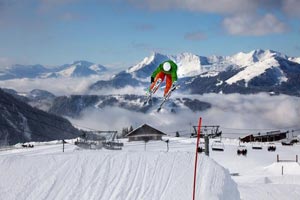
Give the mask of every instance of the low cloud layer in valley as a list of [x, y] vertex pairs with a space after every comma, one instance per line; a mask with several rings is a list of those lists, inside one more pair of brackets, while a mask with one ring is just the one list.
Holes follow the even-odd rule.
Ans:
[[88, 87], [92, 84], [99, 80], [100, 76], [93, 76], [95, 77], [83, 78], [58, 78], [36, 79], [30, 79], [26, 78], [22, 79], [14, 79], [10, 80], [0, 81], [0, 87], [5, 88], [13, 89], [19, 92], [29, 92], [34, 89], [39, 89], [48, 91], [52, 93], [57, 96], [76, 94], [86, 94], [88, 91]]
[[[152, 112], [144, 114], [145, 113], [136, 112], [114, 107], [106, 107], [102, 109], [90, 108], [84, 111], [80, 119], [70, 119], [74, 124], [98, 130], [116, 130], [120, 131], [125, 127], [133, 126], [135, 128], [146, 123], [155, 127], [169, 134], [175, 134], [177, 130], [179, 133], [188, 135], [192, 130], [192, 125], [197, 125], [199, 117], [202, 117], [204, 125], [220, 125], [220, 129], [223, 131], [224, 135], [233, 136], [245, 135], [251, 133], [265, 132], [273, 130], [300, 130], [300, 98], [298, 97], [284, 95], [272, 96], [266, 93], [248, 95], [234, 94], [217, 94], [191, 95], [181, 94], [176, 91], [171, 98], [181, 98], [186, 97], [192, 99], [197, 99], [201, 101], [208, 102], [213, 106], [209, 109], [202, 112], [193, 112], [187, 108], [179, 108], [176, 114], [163, 110], [158, 114], [154, 106]], [[139, 88], [127, 86], [121, 89], [108, 89], [92, 92], [88, 90], [89, 86], [99, 80], [99, 77], [92, 77], [88, 78], [77, 78], [29, 79], [21, 79], [4, 81], [0, 81], [0, 87], [16, 89], [19, 92], [28, 92], [36, 88], [46, 90], [58, 96], [76, 94], [93, 94], [97, 95], [120, 94], [132, 94], [145, 95], [145, 88], [139, 87]], [[162, 96], [163, 88], [154, 95], [158, 97]], [[300, 134], [300, 132], [295, 132], [295, 134]]]
[[[88, 127], [99, 130], [116, 130], [120, 131], [124, 127], [128, 127], [131, 125], [135, 128], [146, 123], [164, 131], [165, 133], [173, 135], [178, 131], [182, 135], [188, 135], [192, 130], [192, 125], [196, 125], [200, 116], [203, 120], [203, 125], [219, 125], [225, 135], [232, 137], [261, 132], [262, 133], [273, 130], [295, 130], [299, 129], [300, 115], [300, 98], [283, 95], [273, 96], [261, 93], [262, 94], [248, 95], [232, 94], [228, 95], [220, 94], [190, 95], [185, 97], [193, 98], [208, 102], [212, 104], [212, 108], [202, 112], [192, 112], [188, 109], [179, 109], [176, 114], [163, 110], [159, 113], [156, 112], [156, 108], [153, 108], [153, 112], [145, 114], [126, 110], [119, 108], [115, 108], [107, 107], [103, 109], [89, 109], [84, 111], [81, 119], [77, 120], [71, 119], [72, 122], [81, 126]], [[180, 96], [178, 93], [176, 96]]]

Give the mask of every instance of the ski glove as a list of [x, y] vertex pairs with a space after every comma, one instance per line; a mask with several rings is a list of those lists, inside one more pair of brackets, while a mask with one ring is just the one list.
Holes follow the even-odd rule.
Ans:
[[151, 77], [151, 83], [155, 82], [154, 81], [154, 77]]

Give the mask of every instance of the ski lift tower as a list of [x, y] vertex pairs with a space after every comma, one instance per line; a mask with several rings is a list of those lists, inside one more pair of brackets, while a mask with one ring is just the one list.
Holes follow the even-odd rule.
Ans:
[[114, 150], [122, 150], [122, 147], [125, 145], [116, 139], [118, 138], [116, 137], [118, 132], [116, 131], [99, 131], [97, 132], [101, 134], [106, 133], [110, 134], [108, 138], [107, 136], [105, 141], [103, 141], [103, 147], [107, 149]]
[[[222, 131], [219, 131], [219, 125], [205, 125], [203, 126], [202, 127], [200, 137], [203, 137], [205, 142], [205, 155], [209, 156], [209, 139], [212, 138], [220, 137], [221, 139]], [[193, 137], [197, 135], [197, 127], [199, 126], [193, 126], [195, 133], [193, 134], [192, 132], [191, 137]]]

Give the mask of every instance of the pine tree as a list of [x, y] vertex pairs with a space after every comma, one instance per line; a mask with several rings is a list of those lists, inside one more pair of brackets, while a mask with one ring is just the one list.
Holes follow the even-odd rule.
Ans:
[[120, 135], [124, 138], [129, 132], [128, 128], [126, 127], [127, 128], [123, 128], [122, 131], [122, 135]]
[[133, 129], [132, 124], [129, 129], [129, 132], [133, 131]]

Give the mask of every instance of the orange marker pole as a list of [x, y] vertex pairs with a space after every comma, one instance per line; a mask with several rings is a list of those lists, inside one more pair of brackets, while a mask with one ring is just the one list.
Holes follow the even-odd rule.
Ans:
[[196, 184], [197, 167], [198, 154], [198, 150], [200, 138], [200, 133], [202, 121], [202, 120], [201, 116], [199, 119], [198, 129], [197, 138], [196, 148], [195, 161], [194, 174], [194, 178], [193, 193], [193, 200], [195, 200]]

